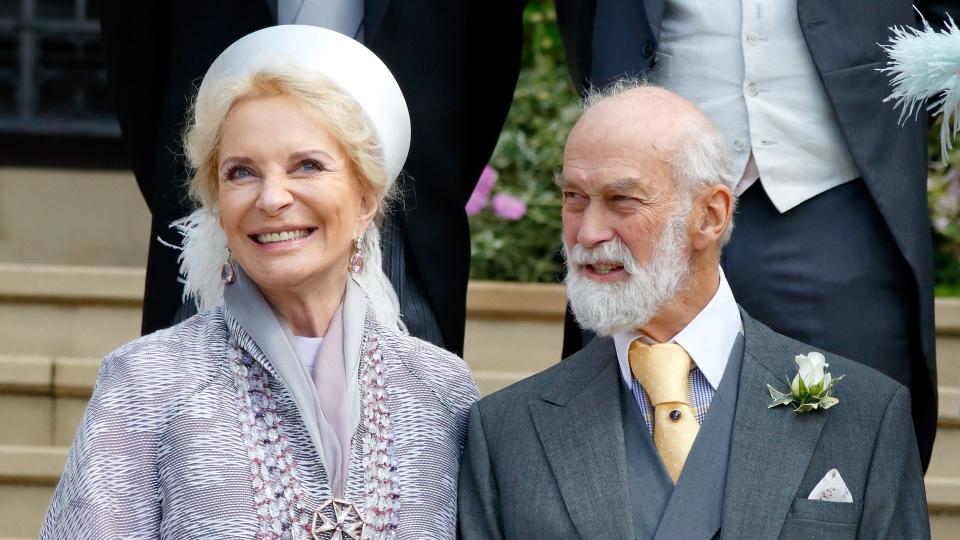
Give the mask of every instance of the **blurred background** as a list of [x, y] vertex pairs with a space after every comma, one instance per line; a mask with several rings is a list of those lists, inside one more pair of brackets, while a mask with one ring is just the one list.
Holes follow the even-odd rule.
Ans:
[[[0, 0], [0, 538], [35, 538], [104, 354], [138, 335], [150, 217], [124, 156], [100, 55], [99, 4], [96, 0]], [[562, 145], [579, 109], [568, 77], [551, 0], [530, 0], [525, 15], [524, 64], [509, 117], [494, 155], [466, 209], [472, 222], [472, 282], [469, 289], [466, 358], [485, 394], [560, 360], [564, 301], [559, 250], [560, 199], [551, 179], [561, 164]], [[941, 165], [938, 144], [931, 138], [928, 189], [935, 237], [937, 292], [936, 313], [940, 404], [939, 433], [926, 483], [935, 539], [960, 538], [960, 388], [960, 168]], [[956, 149], [951, 162], [960, 163], [960, 149]]]

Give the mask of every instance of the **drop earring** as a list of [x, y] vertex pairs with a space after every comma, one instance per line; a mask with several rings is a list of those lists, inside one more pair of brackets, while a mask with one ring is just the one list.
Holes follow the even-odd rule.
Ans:
[[236, 280], [236, 271], [232, 259], [232, 254], [228, 245], [225, 249], [227, 257], [221, 268], [221, 279], [223, 283], [228, 285], [234, 283]]
[[364, 262], [362, 240], [362, 235], [356, 239], [354, 245], [354, 252], [350, 261], [350, 268], [353, 273], [358, 275], [363, 271]]

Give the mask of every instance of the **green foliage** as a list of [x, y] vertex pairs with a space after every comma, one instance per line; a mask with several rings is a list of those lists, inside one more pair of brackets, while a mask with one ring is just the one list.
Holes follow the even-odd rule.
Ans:
[[[512, 107], [490, 164], [500, 175], [492, 193], [505, 193], [522, 199], [527, 204], [527, 212], [520, 220], [512, 221], [498, 216], [488, 207], [471, 218], [472, 238], [471, 274], [474, 279], [544, 282], [554, 282], [562, 276], [560, 205], [560, 195], [553, 183], [553, 177], [562, 165], [562, 151], [565, 139], [578, 115], [578, 101], [567, 74], [552, 0], [530, 0], [524, 15], [524, 53], [523, 66]], [[934, 228], [936, 291], [938, 295], [960, 296], [960, 146], [950, 152], [949, 165], [941, 165], [937, 125], [931, 128], [928, 191], [931, 218]]]
[[562, 259], [560, 255], [560, 195], [553, 183], [554, 174], [561, 167], [563, 146], [567, 135], [578, 115], [578, 100], [567, 74], [551, 1], [530, 2], [524, 15], [525, 63], [514, 96], [514, 101], [490, 164], [500, 175], [492, 193], [506, 193], [520, 198], [527, 204], [527, 212], [520, 220], [512, 221], [497, 216], [489, 207], [471, 218], [472, 238], [471, 274], [474, 279], [555, 282], [562, 273]]
[[948, 152], [948, 165], [942, 164], [939, 140], [939, 121], [931, 128], [929, 141], [930, 157], [930, 167], [928, 177], [928, 191], [930, 214], [934, 232], [936, 294], [942, 296], [960, 296], [960, 147], [956, 147]]

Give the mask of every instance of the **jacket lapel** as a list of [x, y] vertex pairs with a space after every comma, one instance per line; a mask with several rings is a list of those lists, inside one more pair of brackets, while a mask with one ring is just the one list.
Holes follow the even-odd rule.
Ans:
[[777, 538], [817, 445], [826, 416], [822, 411], [800, 414], [785, 406], [768, 409], [770, 398], [766, 384], [783, 389], [786, 385], [785, 379], [797, 372], [793, 357], [809, 351], [796, 350], [791, 341], [775, 333], [742, 312], [745, 337], [745, 347], [727, 473], [723, 510], [722, 535], [731, 538]]
[[659, 41], [660, 29], [664, 7], [664, 0], [645, 0], [645, 6], [647, 17], [653, 36]]
[[530, 403], [531, 414], [540, 439], [570, 516], [580, 536], [586, 538], [633, 538], [632, 522], [628, 514], [626, 476], [627, 472], [619, 393], [620, 377], [614, 346], [610, 339], [595, 339], [585, 350], [563, 362], [550, 389], [543, 394], [542, 401]]
[[364, 41], [368, 43], [372, 42], [390, 3], [390, 0], [364, 0]]

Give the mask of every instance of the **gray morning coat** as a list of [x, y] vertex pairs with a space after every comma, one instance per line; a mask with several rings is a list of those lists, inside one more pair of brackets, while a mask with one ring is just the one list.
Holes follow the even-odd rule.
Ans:
[[[612, 339], [597, 339], [580, 352], [549, 369], [477, 402], [471, 410], [467, 444], [461, 463], [459, 494], [459, 528], [464, 539], [534, 538], [746, 538], [929, 538], [929, 525], [923, 480], [910, 414], [909, 394], [903, 386], [869, 368], [825, 352], [831, 373], [846, 376], [835, 388], [840, 403], [827, 411], [797, 414], [787, 407], [769, 408], [768, 382], [785, 390], [785, 378], [796, 373], [794, 355], [808, 353], [812, 347], [775, 333], [743, 313], [744, 335], [737, 344], [676, 488], [671, 485], [630, 392], [622, 382]], [[806, 500], [813, 487], [833, 467], [839, 471], [854, 499], [853, 504]]]

